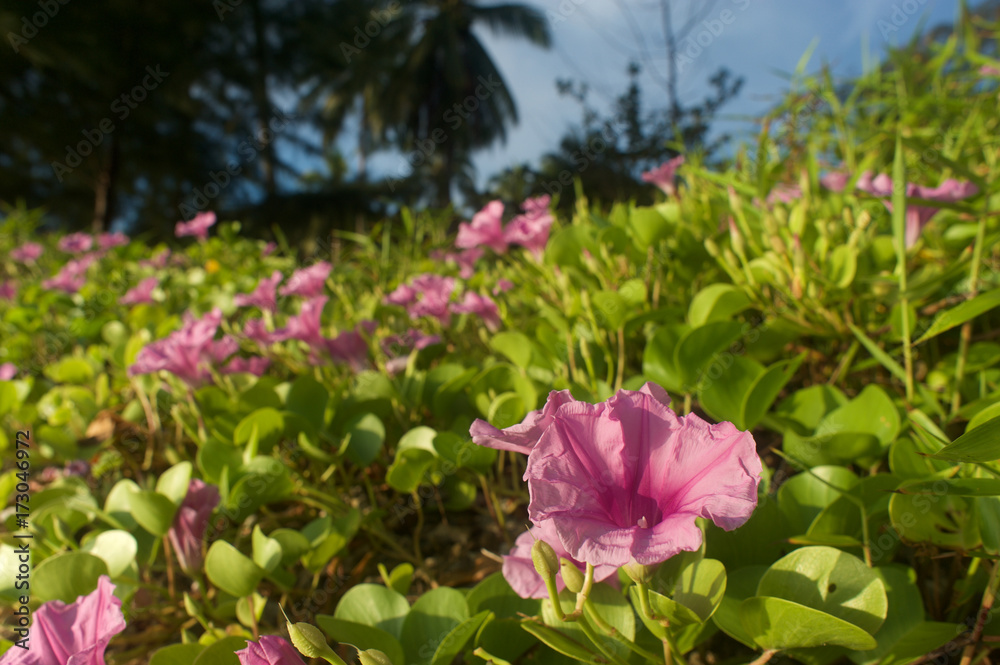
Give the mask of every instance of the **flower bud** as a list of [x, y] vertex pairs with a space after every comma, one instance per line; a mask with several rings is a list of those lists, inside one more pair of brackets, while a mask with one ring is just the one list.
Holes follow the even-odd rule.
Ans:
[[391, 661], [384, 652], [374, 649], [367, 649], [369, 650], [359, 652], [359, 660], [362, 665], [393, 665]]
[[553, 548], [547, 543], [541, 540], [536, 540], [531, 550], [531, 557], [536, 571], [544, 580], [553, 579], [559, 566], [558, 558]]
[[339, 658], [328, 644], [324, 635], [318, 628], [304, 622], [293, 624], [288, 622], [287, 627], [292, 644], [300, 653], [309, 658], [322, 658], [328, 662], [340, 665], [346, 665], [343, 660]]
[[640, 564], [633, 560], [629, 563], [624, 565], [622, 568], [630, 578], [638, 584], [648, 584], [651, 580], [658, 566], [649, 566]]
[[583, 574], [575, 564], [563, 557], [560, 561], [561, 575], [567, 589], [574, 593], [580, 593], [584, 585], [585, 579]]

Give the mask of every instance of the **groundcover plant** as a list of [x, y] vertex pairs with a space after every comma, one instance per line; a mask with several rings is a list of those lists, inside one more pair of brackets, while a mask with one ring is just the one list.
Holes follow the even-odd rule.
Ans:
[[658, 203], [591, 205], [582, 197], [571, 216], [556, 214], [548, 196], [488, 204], [448, 237], [432, 212], [403, 211], [365, 235], [344, 233], [324, 256], [298, 259], [278, 232], [275, 245], [240, 236], [240, 223], [206, 212], [178, 225], [169, 247], [113, 234], [40, 234], [38, 210], [8, 210], [0, 234], [0, 438], [4, 532], [0, 539], [3, 665], [363, 663], [367, 664], [538, 663], [988, 663], [1000, 629], [993, 613], [1000, 544], [1000, 279], [998, 62], [985, 56], [973, 32], [954, 37], [923, 60], [901, 51], [885, 67], [845, 87], [823, 75], [797, 76], [786, 99], [728, 167], [708, 167], [693, 153], [647, 174]]

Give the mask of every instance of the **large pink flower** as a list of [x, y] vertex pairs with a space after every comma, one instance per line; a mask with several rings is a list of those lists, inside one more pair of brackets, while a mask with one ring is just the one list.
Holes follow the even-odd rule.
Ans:
[[80, 290], [86, 282], [86, 273], [90, 265], [94, 263], [98, 257], [92, 253], [67, 262], [55, 276], [42, 282], [42, 287], [51, 290], [59, 290], [72, 294]]
[[91, 235], [81, 232], [71, 234], [67, 235], [60, 239], [57, 246], [61, 251], [69, 253], [77, 253], [89, 251], [93, 245], [94, 240]]
[[119, 301], [120, 304], [125, 305], [150, 304], [154, 302], [152, 296], [152, 292], [159, 284], [159, 280], [155, 277], [148, 277], [141, 280], [139, 284], [128, 291]]
[[189, 236], [193, 236], [197, 238], [202, 242], [207, 240], [209, 228], [216, 224], [217, 221], [215, 212], [203, 212], [195, 215], [190, 221], [184, 222], [177, 222], [175, 229], [175, 236], [179, 238]]
[[42, 604], [35, 612], [28, 638], [28, 649], [23, 649], [15, 645], [0, 658], [0, 665], [105, 665], [104, 652], [111, 638], [124, 630], [126, 626], [121, 609], [121, 600], [113, 595], [114, 586], [107, 575], [101, 575], [96, 590], [85, 596], [79, 596], [73, 603], [67, 604], [60, 601], [52, 601]]
[[546, 195], [525, 200], [522, 206], [524, 214], [516, 216], [508, 225], [504, 231], [504, 238], [508, 243], [521, 245], [531, 251], [536, 259], [540, 259], [544, 251], [554, 219], [548, 209], [550, 197]]
[[128, 370], [129, 376], [167, 370], [192, 385], [198, 385], [211, 379], [210, 368], [218, 365], [238, 350], [238, 344], [234, 338], [227, 336], [217, 341], [213, 340], [222, 319], [222, 311], [217, 308], [197, 320], [189, 313], [185, 313], [185, 322], [181, 329], [144, 347], [137, 356], [135, 362]]
[[302, 658], [290, 643], [280, 636], [264, 635], [256, 642], [248, 641], [245, 649], [234, 652], [237, 656], [241, 665], [304, 665]]
[[43, 252], [43, 248], [40, 244], [32, 242], [27, 242], [19, 247], [11, 251], [9, 255], [11, 259], [24, 263], [33, 262], [37, 260]]
[[685, 158], [682, 154], [665, 162], [658, 167], [642, 174], [643, 181], [657, 186], [669, 196], [673, 196], [676, 192], [676, 188], [674, 183], [676, 171], [684, 162]]
[[483, 245], [491, 247], [497, 253], [505, 253], [508, 243], [504, 236], [502, 229], [502, 217], [505, 205], [500, 201], [496, 200], [490, 202], [474, 215], [471, 223], [460, 223], [455, 247], [466, 249], [478, 247]]
[[[944, 202], [955, 202], [976, 195], [979, 191], [977, 186], [972, 183], [948, 179], [935, 188], [907, 183], [905, 193], [907, 197], [925, 199]], [[908, 248], [916, 243], [922, 230], [939, 211], [939, 208], [910, 204], [906, 206], [905, 219], [905, 243]], [[872, 179], [870, 172], [865, 172], [858, 179], [857, 188], [884, 199], [883, 203], [890, 212], [893, 210], [891, 200], [894, 187], [892, 178], [882, 173]]]
[[256, 306], [263, 310], [276, 311], [276, 288], [283, 278], [281, 271], [274, 271], [270, 278], [261, 278], [257, 286], [253, 292], [249, 294], [239, 294], [234, 297], [234, 304], [239, 307]]
[[207, 484], [195, 477], [189, 481], [188, 491], [176, 514], [172, 525], [167, 534], [178, 563], [184, 572], [190, 575], [200, 572], [202, 561], [202, 543], [211, 513], [220, 502], [220, 495], [216, 486]]
[[411, 286], [404, 284], [400, 284], [394, 291], [385, 296], [383, 303], [398, 305], [404, 307], [411, 304], [417, 300], [417, 291]]
[[318, 347], [324, 345], [324, 340], [321, 329], [321, 318], [322, 312], [328, 300], [328, 296], [318, 296], [306, 301], [301, 304], [299, 315], [289, 317], [284, 328], [275, 331], [270, 337], [271, 341], [284, 341], [290, 339], [300, 340], [314, 347]]
[[648, 383], [642, 391], [621, 391], [601, 404], [570, 401], [551, 411], [551, 418], [528, 457], [526, 473], [531, 498], [527, 513], [534, 524], [552, 520], [561, 544], [574, 559], [595, 565], [658, 564], [681, 551], [698, 549], [703, 536], [694, 519], [703, 516], [729, 531], [748, 520], [756, 505], [761, 466], [751, 434], [739, 431], [730, 423], [709, 424], [694, 414], [679, 418], [667, 405], [667, 394], [659, 387]]
[[552, 423], [554, 415], [562, 405], [575, 402], [569, 390], [551, 391], [543, 408], [528, 413], [522, 423], [500, 430], [481, 419], [477, 419], [470, 428], [470, 433], [475, 444], [492, 448], [530, 454], [544, 432]]
[[281, 289], [280, 294], [284, 296], [299, 295], [308, 298], [313, 298], [323, 294], [325, 287], [325, 282], [332, 270], [332, 265], [324, 260], [307, 268], [296, 271]]
[[409, 305], [408, 312], [412, 318], [418, 318], [422, 316], [430, 316], [438, 319], [443, 325], [447, 325], [450, 320], [449, 301], [455, 285], [455, 278], [431, 274], [422, 274], [412, 280], [413, 287], [420, 295], [420, 301]]
[[[518, 537], [510, 553], [503, 556], [502, 573], [507, 582], [516, 593], [523, 598], [547, 598], [548, 594], [544, 581], [535, 569], [531, 555], [531, 550], [535, 540], [544, 541], [552, 547], [557, 557], [567, 559], [583, 570], [584, 564], [572, 558], [561, 544], [555, 530], [553, 522], [548, 521], [540, 524], [531, 531], [527, 531]], [[618, 568], [612, 565], [595, 565], [594, 580], [599, 582], [613, 576]], [[556, 578], [557, 587], [560, 592], [566, 587], [560, 572]]]
[[100, 249], [105, 250], [113, 249], [112, 248], [129, 244], [130, 240], [128, 236], [121, 232], [117, 232], [113, 233], [102, 233], [97, 236], [97, 242]]
[[484, 296], [470, 291], [466, 292], [462, 301], [451, 306], [451, 312], [458, 314], [467, 313], [480, 317], [488, 329], [492, 332], [496, 332], [501, 327], [501, 321], [497, 305], [489, 296]]

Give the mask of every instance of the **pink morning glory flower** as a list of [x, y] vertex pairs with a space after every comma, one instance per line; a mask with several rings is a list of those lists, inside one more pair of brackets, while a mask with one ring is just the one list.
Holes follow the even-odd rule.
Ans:
[[516, 216], [507, 226], [504, 232], [504, 238], [508, 243], [520, 245], [532, 252], [536, 259], [540, 259], [548, 240], [551, 227], [554, 219], [548, 209], [550, 196], [544, 195], [526, 200], [522, 205], [525, 214]]
[[250, 319], [245, 322], [242, 333], [247, 337], [262, 344], [269, 344], [272, 342], [271, 337], [271, 333], [267, 331], [265, 323], [262, 319]]
[[511, 290], [514, 286], [513, 282], [509, 280], [501, 278], [497, 283], [493, 290], [493, 295], [498, 295], [507, 291]]
[[171, 254], [170, 249], [165, 249], [150, 259], [146, 259], [139, 261], [139, 266], [144, 267], [151, 267], [159, 269], [165, 268], [170, 258]]
[[[948, 179], [935, 188], [906, 183], [906, 197], [918, 198], [944, 202], [955, 202], [978, 194], [978, 187], [972, 183]], [[907, 204], [905, 216], [905, 243], [907, 248], [916, 243], [923, 229], [940, 210], [936, 207]], [[893, 208], [890, 199], [893, 192], [893, 183], [891, 177], [882, 173], [872, 179], [870, 172], [864, 172], [857, 182], [857, 188], [884, 199], [883, 203], [890, 212]]]
[[422, 316], [429, 316], [438, 319], [443, 325], [447, 325], [450, 320], [449, 303], [450, 296], [454, 289], [455, 283], [454, 278], [431, 274], [422, 274], [412, 280], [413, 287], [420, 295], [420, 300], [410, 305], [408, 309], [409, 315], [413, 318], [418, 318]]
[[43, 252], [43, 248], [40, 244], [32, 242], [27, 242], [11, 251], [9, 255], [11, 259], [23, 263], [33, 262], [37, 260]]
[[197, 320], [189, 313], [185, 313], [185, 322], [181, 329], [172, 333], [167, 337], [149, 344], [140, 351], [135, 362], [128, 370], [129, 376], [167, 370], [192, 385], [197, 385], [209, 380], [211, 376], [210, 368], [222, 363], [226, 358], [238, 350], [238, 343], [231, 336], [215, 341], [214, 337], [221, 322], [222, 312], [217, 308]]
[[6, 362], [0, 365], [0, 380], [5, 381], [12, 380], [16, 375], [18, 371], [17, 367], [12, 363]]
[[709, 424], [693, 413], [680, 418], [668, 407], [669, 397], [661, 387], [648, 383], [639, 391], [621, 391], [599, 405], [575, 401], [566, 394], [552, 393], [544, 410], [529, 414], [519, 431], [486, 429], [477, 422], [471, 432], [476, 443], [529, 451], [525, 475], [531, 498], [527, 512], [534, 525], [551, 519], [561, 544], [574, 560], [598, 565], [657, 564], [680, 552], [698, 549], [703, 536], [694, 519], [704, 516], [728, 531], [745, 523], [756, 507], [761, 465], [751, 433], [738, 431], [731, 423]]
[[51, 290], [59, 290], [72, 294], [80, 290], [86, 282], [86, 273], [89, 267], [98, 257], [92, 253], [67, 262], [55, 277], [42, 281], [42, 287]]
[[[557, 557], [569, 560], [583, 571], [586, 565], [572, 558], [562, 546], [556, 533], [553, 522], [548, 521], [540, 524], [535, 528], [520, 535], [508, 555], [503, 556], [502, 574], [513, 590], [522, 598], [548, 598], [545, 582], [535, 569], [531, 555], [532, 546], [536, 540], [544, 541], [552, 547]], [[594, 581], [599, 582], [612, 577], [612, 583], [618, 582], [615, 576], [618, 568], [612, 565], [597, 565], [594, 571]], [[566, 587], [561, 573], [557, 573], [556, 580], [557, 587], [560, 592]]]
[[768, 204], [773, 204], [776, 200], [786, 204], [790, 203], [802, 197], [802, 192], [800, 186], [796, 184], [777, 183], [768, 195], [766, 200]]
[[197, 478], [192, 478], [189, 482], [188, 491], [176, 514], [172, 525], [167, 533], [173, 551], [182, 570], [190, 576], [200, 571], [203, 559], [202, 552], [202, 544], [210, 515], [220, 501], [220, 495], [216, 486], [208, 484]]
[[820, 184], [825, 188], [834, 192], [840, 192], [845, 189], [850, 177], [848, 173], [841, 171], [833, 171], [820, 177]]
[[264, 635], [256, 642], [248, 641], [245, 649], [234, 652], [237, 656], [241, 665], [304, 665], [302, 658], [290, 643], [280, 636]]
[[301, 269], [293, 273], [286, 284], [279, 290], [282, 296], [298, 295], [308, 298], [312, 298], [323, 294], [325, 287], [325, 282], [332, 270], [332, 265], [324, 260], [307, 268]]
[[488, 296], [484, 296], [470, 291], [465, 293], [463, 300], [459, 303], [456, 303], [451, 306], [451, 312], [458, 314], [466, 313], [475, 315], [481, 318], [488, 329], [492, 332], [496, 332], [501, 327], [501, 321], [496, 303]]
[[114, 233], [102, 233], [97, 236], [97, 243], [101, 250], [108, 250], [112, 248], [129, 244], [130, 240], [128, 236], [121, 232], [116, 232]]
[[277, 306], [276, 303], [276, 288], [283, 278], [281, 271], [274, 271], [270, 278], [261, 278], [257, 286], [253, 292], [249, 294], [239, 294], [234, 297], [234, 304], [239, 307], [255, 306], [263, 310], [275, 311]]
[[676, 188], [674, 183], [676, 171], [684, 162], [685, 158], [682, 154], [665, 162], [658, 167], [649, 171], [643, 173], [641, 177], [644, 182], [650, 183], [660, 188], [663, 192], [669, 196], [673, 196], [676, 192]]
[[17, 295], [17, 282], [11, 280], [0, 282], [0, 300], [15, 300]]
[[197, 214], [190, 220], [186, 222], [178, 221], [175, 227], [175, 236], [179, 238], [184, 237], [192, 236], [203, 242], [207, 239], [209, 230], [217, 221], [215, 212], [203, 212]]
[[385, 303], [397, 305], [405, 307], [413, 303], [417, 300], [417, 293], [415, 289], [410, 286], [405, 284], [401, 284], [392, 292], [383, 298]]
[[323, 309], [328, 300], [328, 296], [319, 296], [303, 302], [298, 315], [289, 317], [284, 328], [275, 331], [270, 337], [271, 341], [284, 341], [290, 339], [300, 340], [311, 346], [316, 347], [324, 345], [324, 340], [321, 330], [321, 317]]
[[569, 390], [551, 391], [543, 408], [530, 412], [520, 424], [500, 430], [481, 419], [477, 419], [470, 428], [470, 433], [475, 444], [500, 450], [513, 451], [529, 455], [547, 428], [552, 424], [553, 418], [558, 409], [565, 404], [575, 402]]
[[475, 248], [483, 245], [491, 247], [495, 252], [502, 254], [507, 250], [508, 243], [504, 236], [502, 229], [502, 218], [504, 207], [502, 201], [496, 200], [490, 202], [474, 215], [471, 223], [460, 223], [456, 242], [456, 247], [463, 249]]
[[266, 372], [271, 363], [270, 359], [261, 357], [253, 357], [247, 358], [237, 357], [233, 357], [226, 365], [221, 368], [220, 373], [223, 374], [248, 373], [260, 377]]
[[459, 275], [464, 279], [469, 279], [475, 274], [475, 265], [485, 252], [482, 248], [476, 247], [463, 250], [461, 252], [445, 254], [442, 258], [446, 260], [453, 261], [459, 268]]
[[335, 338], [325, 340], [326, 348], [333, 359], [347, 364], [355, 371], [359, 371], [366, 366], [368, 357], [368, 345], [363, 336], [356, 330], [342, 332]]
[[139, 284], [128, 291], [118, 302], [122, 305], [126, 305], [149, 304], [153, 303], [152, 291], [159, 286], [159, 281], [155, 276], [142, 279]]
[[68, 253], [77, 253], [89, 251], [92, 247], [94, 242], [93, 237], [88, 234], [82, 232], [78, 232], [62, 237], [57, 246], [59, 250]]
[[101, 575], [95, 590], [86, 596], [79, 596], [73, 603], [67, 604], [57, 600], [44, 603], [35, 611], [30, 629], [29, 650], [13, 646], [0, 659], [0, 665], [105, 665], [105, 649], [111, 638], [124, 630], [126, 625], [121, 609], [121, 600], [113, 595], [114, 586], [107, 575]]

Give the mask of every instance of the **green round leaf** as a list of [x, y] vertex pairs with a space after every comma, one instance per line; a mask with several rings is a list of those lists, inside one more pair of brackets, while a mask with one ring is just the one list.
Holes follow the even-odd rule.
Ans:
[[78, 551], [60, 554], [49, 557], [33, 568], [31, 582], [32, 599], [42, 602], [57, 600], [67, 603], [75, 601], [77, 597], [89, 594], [97, 588], [99, 577], [108, 574], [108, 568], [103, 560], [92, 554]]
[[217, 540], [211, 546], [206, 557], [204, 567], [209, 580], [217, 587], [237, 598], [250, 595], [255, 589], [264, 575], [264, 571], [251, 560], [234, 547], [225, 541]]

